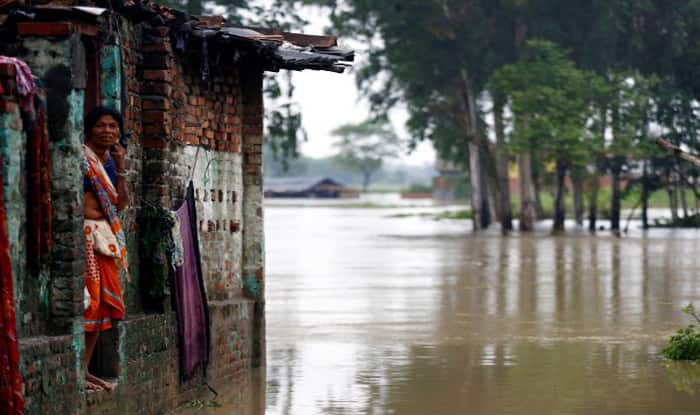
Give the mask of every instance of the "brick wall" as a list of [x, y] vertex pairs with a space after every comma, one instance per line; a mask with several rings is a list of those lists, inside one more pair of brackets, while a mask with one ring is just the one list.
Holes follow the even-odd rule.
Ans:
[[[102, 103], [122, 105], [126, 130], [133, 133], [127, 152], [127, 175], [134, 203], [121, 215], [128, 241], [132, 282], [126, 286], [127, 318], [102, 337], [96, 353], [108, 357], [97, 369], [120, 377], [122, 384], [115, 393], [83, 395], [80, 361], [84, 345], [81, 318], [83, 277], [82, 202], [82, 175], [79, 169], [82, 143], [83, 98], [85, 94], [85, 52], [79, 37], [69, 34], [56, 38], [25, 37], [19, 50], [25, 51], [23, 56], [46, 82], [49, 103], [54, 205], [55, 245], [46, 279], [47, 309], [45, 315], [33, 314], [35, 325], [25, 324], [20, 345], [29, 413], [45, 413], [50, 406], [55, 414], [92, 413], [120, 413], [141, 414], [164, 413], [185, 400], [210, 396], [202, 381], [230, 390], [249, 369], [264, 362], [264, 268], [262, 214], [262, 70], [251, 62], [203, 63], [199, 53], [173, 53], [168, 28], [156, 28], [120, 21], [120, 38], [107, 39], [101, 50]], [[179, 378], [177, 324], [167, 299], [164, 313], [146, 313], [138, 288], [139, 272], [138, 219], [143, 202], [170, 208], [180, 206], [189, 179], [194, 182], [202, 264], [211, 317], [212, 351], [209, 371], [182, 385]], [[18, 297], [37, 296], [38, 288], [26, 283]], [[26, 314], [29, 306], [23, 302], [17, 309]], [[20, 225], [25, 219], [18, 214], [14, 216]]]

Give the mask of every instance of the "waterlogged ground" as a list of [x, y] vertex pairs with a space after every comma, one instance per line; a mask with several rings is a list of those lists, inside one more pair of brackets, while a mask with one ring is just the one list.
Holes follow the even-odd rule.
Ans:
[[604, 233], [595, 238], [581, 231], [554, 238], [544, 229], [532, 236], [501, 237], [497, 230], [474, 236], [467, 221], [432, 220], [429, 216], [404, 215], [446, 210], [427, 206], [403, 207], [394, 199], [385, 208], [341, 208], [328, 202], [273, 201], [266, 206], [267, 290], [267, 370], [250, 380], [251, 395], [213, 413], [258, 414], [523, 414], [700, 414], [700, 366], [668, 363], [658, 356], [670, 333], [688, 321], [678, 310], [693, 300], [700, 305], [700, 232], [656, 230], [645, 235], [633, 227], [629, 235], [619, 240]]

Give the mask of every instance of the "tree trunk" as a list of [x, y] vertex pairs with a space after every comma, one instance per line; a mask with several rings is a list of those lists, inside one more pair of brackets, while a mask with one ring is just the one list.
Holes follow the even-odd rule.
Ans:
[[583, 178], [581, 174], [578, 172], [571, 175], [573, 187], [573, 196], [575, 219], [577, 226], [583, 226], [585, 206], [584, 208], [584, 199]]
[[565, 220], [565, 205], [564, 201], [565, 191], [565, 181], [567, 169], [566, 164], [561, 161], [557, 161], [556, 166], [557, 189], [554, 204], [554, 214], [553, 231], [558, 232], [564, 230], [565, 226], [564, 222]]
[[512, 218], [512, 213], [510, 193], [510, 184], [508, 170], [508, 155], [506, 145], [504, 122], [503, 117], [504, 105], [502, 99], [494, 99], [494, 123], [496, 139], [496, 164], [498, 189], [497, 200], [497, 204], [500, 208], [499, 217], [503, 231], [509, 231], [513, 229]]
[[531, 161], [531, 156], [529, 151], [525, 151], [518, 155], [518, 159], [520, 196], [520, 214], [519, 229], [526, 232], [534, 230], [534, 225], [537, 218], [535, 190], [532, 174]]
[[612, 187], [610, 219], [611, 221], [611, 229], [614, 233], [619, 235], [620, 225], [621, 196], [620, 181], [620, 169], [615, 165], [611, 170]]
[[541, 199], [542, 186], [541, 179], [542, 181], [541, 172], [541, 165], [536, 168], [532, 168], [534, 159], [533, 161], [532, 159], [531, 164], [535, 201], [536, 214], [538, 218], [542, 218], [546, 217], [543, 205]]
[[471, 202], [474, 230], [479, 230], [484, 229], [489, 226], [490, 219], [488, 203], [488, 197], [484, 198], [487, 191], [485, 187], [485, 179], [483, 175], [477, 123], [477, 116], [475, 92], [466, 70], [461, 70], [461, 100], [463, 120], [468, 145], [469, 159], [469, 176], [471, 188]]
[[362, 175], [362, 184], [363, 192], [367, 192], [368, 190], [369, 185], [371, 181], [371, 173], [363, 172]]
[[[621, 198], [620, 179], [623, 157], [615, 155], [609, 160], [610, 166], [611, 178], [612, 182], [611, 207], [610, 211], [611, 219], [611, 229], [615, 235], [620, 235], [620, 220]], [[614, 101], [612, 105], [611, 116], [612, 142], [619, 141], [617, 135], [621, 130], [621, 122], [620, 105], [618, 101]]]
[[683, 217], [688, 219], [689, 215], [686, 186], [683, 182], [679, 180], [678, 185], [678, 190], [681, 206], [683, 213]]
[[[600, 155], [595, 158], [595, 164], [594, 173], [591, 182], [591, 192], [589, 198], [589, 232], [594, 233], [597, 231], [598, 201], [598, 197], [600, 188], [600, 180], [601, 176], [604, 171], [601, 167]], [[608, 126], [608, 106], [606, 103], [602, 103], [599, 108], [599, 117], [600, 125], [599, 136], [601, 151], [604, 146], [605, 138]]]
[[672, 175], [669, 175], [669, 182], [667, 187], [667, 191], [669, 202], [669, 207], [671, 211], [671, 219], [674, 227], [678, 223], [678, 202], [676, 188], [675, 184], [673, 179], [671, 179]]
[[591, 233], [595, 233], [597, 230], [597, 225], [598, 201], [598, 197], [600, 186], [600, 179], [597, 168], [596, 171], [591, 179], [591, 186], [589, 198], [589, 209], [588, 222], [589, 220], [588, 228]]
[[643, 163], [643, 170], [641, 182], [641, 193], [640, 197], [641, 201], [641, 212], [642, 228], [645, 230], [649, 229], [648, 212], [649, 188], [648, 165], [648, 161], [645, 160]]

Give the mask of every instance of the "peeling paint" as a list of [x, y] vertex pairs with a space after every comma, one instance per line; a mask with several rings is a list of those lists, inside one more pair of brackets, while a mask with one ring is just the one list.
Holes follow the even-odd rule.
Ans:
[[121, 110], [122, 106], [121, 98], [122, 88], [121, 70], [122, 66], [121, 57], [121, 50], [118, 39], [116, 44], [103, 47], [101, 51], [100, 64], [101, 62], [101, 79], [102, 101], [103, 105]]
[[85, 339], [84, 330], [81, 318], [75, 322], [72, 328], [72, 336], [71, 347], [75, 355], [75, 369], [79, 376], [77, 376], [77, 381], [79, 390], [84, 390], [84, 376], [80, 376], [83, 372], [82, 363], [82, 359], [85, 349]]
[[24, 255], [25, 235], [22, 224], [26, 222], [26, 204], [24, 194], [24, 170], [26, 146], [26, 137], [21, 129], [22, 125], [19, 110], [16, 108], [15, 112], [0, 115], [0, 148], [3, 160], [3, 182], [4, 192], [3, 196], [6, 202], [8, 237], [9, 241], [11, 262], [13, 273], [14, 295], [16, 306], [16, 320], [17, 327], [22, 327], [22, 317], [24, 313], [25, 291], [24, 283], [26, 278], [26, 256]]
[[253, 273], [252, 275], [247, 275], [244, 279], [244, 287], [247, 291], [253, 298], [257, 300], [260, 295], [262, 286], [260, 282]]

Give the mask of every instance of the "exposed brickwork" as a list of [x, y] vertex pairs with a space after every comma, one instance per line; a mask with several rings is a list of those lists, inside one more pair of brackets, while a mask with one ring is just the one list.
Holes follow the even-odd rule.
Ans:
[[[83, 287], [82, 187], [81, 156], [84, 84], [72, 80], [86, 64], [80, 37], [72, 35], [57, 39], [26, 37], [23, 42], [26, 58], [41, 77], [50, 73], [66, 76], [68, 88], [55, 101], [65, 108], [52, 133], [52, 173], [61, 180], [53, 180], [55, 244], [51, 262], [50, 308], [43, 320], [46, 326], [27, 333], [22, 340], [23, 369], [29, 413], [76, 414], [158, 414], [168, 412], [187, 400], [210, 396], [202, 381], [228, 390], [253, 366], [261, 363], [264, 346], [264, 282], [262, 218], [262, 69], [248, 62], [209, 64], [204, 72], [200, 57], [173, 53], [169, 30], [163, 27], [153, 28], [121, 21], [120, 39], [107, 39], [107, 45], [119, 45], [121, 53], [103, 53], [114, 60], [109, 68], [123, 67], [123, 80], [109, 79], [121, 73], [102, 74], [102, 84], [111, 83], [103, 92], [103, 102], [121, 102], [126, 130], [133, 134], [127, 150], [127, 178], [133, 198], [132, 206], [121, 214], [128, 241], [132, 282], [126, 286], [127, 318], [100, 342], [101, 354], [116, 360], [99, 368], [120, 378], [122, 383], [115, 393], [83, 394], [80, 361], [84, 344], [81, 322]], [[181, 203], [189, 179], [194, 181], [202, 264], [211, 317], [212, 350], [209, 370], [185, 384], [180, 383], [176, 318], [167, 301], [164, 314], [146, 314], [138, 290], [139, 271], [138, 218], [143, 202], [174, 209]], [[16, 100], [1, 98], [0, 112], [15, 111]], [[9, 69], [0, 67], [0, 82], [12, 88]], [[35, 286], [26, 285], [28, 295], [37, 295]], [[53, 61], [47, 57], [46, 50], [56, 51]]]
[[81, 400], [68, 399], [64, 397], [80, 396], [76, 367], [76, 356], [72, 335], [54, 337], [38, 336], [21, 340], [19, 350], [21, 367], [25, 391], [25, 414], [67, 414], [80, 413], [82, 408]]

